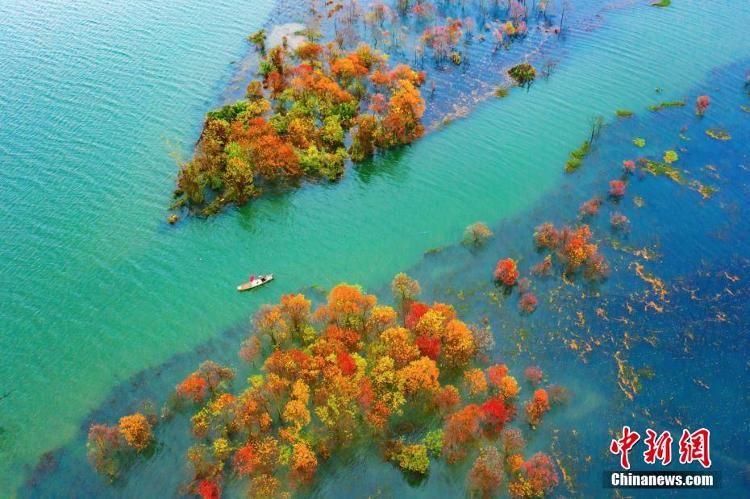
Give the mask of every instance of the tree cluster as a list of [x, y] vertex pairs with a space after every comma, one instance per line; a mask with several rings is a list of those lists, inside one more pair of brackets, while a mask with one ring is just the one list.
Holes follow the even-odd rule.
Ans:
[[[558, 477], [553, 467], [545, 467], [539, 454], [527, 460], [523, 457], [525, 442], [522, 429], [511, 427], [520, 406], [524, 408], [528, 425], [524, 431], [531, 433], [558, 398], [549, 400], [538, 376], [533, 378], [533, 397], [524, 404], [520, 402], [521, 388], [505, 364], [486, 365], [488, 329], [471, 327], [459, 320], [453, 306], [440, 303], [430, 305], [418, 301], [419, 283], [401, 273], [391, 283], [397, 308], [379, 304], [377, 298], [352, 285], [340, 284], [331, 290], [325, 302], [316, 307], [301, 294], [285, 295], [278, 304], [261, 307], [253, 320], [253, 332], [243, 345], [242, 359], [262, 368], [242, 386], [233, 386], [234, 370], [207, 361], [177, 385], [169, 407], [169, 411], [192, 409], [191, 432], [196, 441], [187, 454], [193, 477], [186, 489], [205, 498], [219, 498], [229, 478], [245, 479], [250, 497], [285, 497], [305, 488], [316, 479], [320, 468], [335, 454], [357, 447], [379, 450], [382, 457], [411, 477], [424, 477], [435, 459], [456, 463], [477, 456], [466, 482], [471, 493], [495, 494], [505, 482], [514, 497], [540, 497], [550, 492]], [[153, 439], [136, 420], [119, 424], [127, 443], [139, 450]], [[90, 447], [111, 437], [96, 425], [92, 426]]]

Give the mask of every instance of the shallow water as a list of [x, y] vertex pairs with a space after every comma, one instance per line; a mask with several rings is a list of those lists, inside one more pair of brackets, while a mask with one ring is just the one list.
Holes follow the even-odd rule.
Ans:
[[[639, 7], [604, 12], [599, 28], [570, 32], [563, 44], [564, 57], [552, 78], [503, 100], [489, 102], [471, 115], [414, 145], [351, 171], [339, 185], [314, 185], [205, 221], [192, 219], [172, 229], [163, 222], [175, 168], [168, 154], [176, 148], [186, 155], [198, 134], [202, 113], [215, 103], [234, 73], [231, 63], [245, 55], [244, 36], [261, 25], [271, 2], [201, 4], [185, 1], [159, 6], [135, 1], [110, 5], [18, 2], [0, 7], [0, 16], [11, 21], [0, 28], [0, 81], [6, 90], [0, 97], [0, 150], [4, 159], [0, 197], [3, 243], [0, 249], [1, 353], [0, 392], [11, 392], [0, 404], [0, 493], [14, 491], [41, 453], [71, 442], [62, 463], [81, 464], [80, 428], [87, 415], [110, 396], [112, 388], [143, 369], [156, 366], [234, 327], [236, 339], [257, 303], [275, 301], [281, 293], [315, 284], [327, 286], [343, 280], [377, 289], [399, 270], [418, 265], [425, 250], [457, 241], [466, 225], [481, 218], [494, 226], [504, 219], [526, 220], [498, 238], [504, 252], [529, 252], [525, 233], [558, 202], [577, 207], [586, 184], [571, 183], [561, 172], [568, 153], [587, 136], [590, 119], [599, 113], [611, 116], [615, 107], [642, 111], [647, 104], [689, 95], [691, 103], [699, 84], [710, 90], [712, 70], [750, 55], [750, 41], [741, 35], [750, 20], [750, 10], [744, 2], [708, 6], [684, 0], [667, 9]], [[626, 212], [633, 220], [632, 239], [659, 233], [685, 237], [658, 271], [663, 279], [681, 277], [704, 289], [717, 283], [701, 281], [694, 242], [699, 240], [689, 219], [676, 226], [655, 215], [651, 224], [639, 227], [634, 214]], [[437, 294], [450, 272], [468, 272], [465, 282], [483, 283], [498, 255], [488, 254], [480, 261], [456, 257], [450, 252], [427, 258], [415, 272]], [[637, 130], [657, 152], [676, 145], [679, 126], [691, 115], [688, 107], [682, 115], [666, 114], [612, 127], [618, 144]], [[599, 454], [609, 440], [602, 421], [594, 425], [590, 415], [614, 405], [611, 378], [571, 406], [567, 416], [595, 433], [582, 447]], [[109, 492], [135, 495], [162, 478], [164, 469], [181, 469], [179, 452], [164, 452], [158, 466], [138, 465], [131, 481]], [[647, 178], [643, 185], [654, 190], [643, 209], [660, 215], [671, 210], [669, 200], [686, 198], [685, 206], [699, 206], [699, 193], [684, 189], [666, 194], [670, 180]], [[102, 492], [87, 470], [61, 468], [39, 490], [73, 492], [71, 477], [83, 473], [90, 481], [77, 486]], [[268, 269], [280, 278], [258, 294], [239, 296], [232, 288], [250, 272]], [[384, 465], [367, 478], [374, 491], [388, 476], [386, 495], [409, 491], [393, 469]], [[698, 245], [708, 263], [748, 247], [746, 238], [728, 246], [710, 242]], [[191, 369], [201, 353], [184, 361], [144, 391], [155, 394]], [[576, 390], [576, 376], [565, 375], [570, 359], [543, 364], [552, 377]], [[462, 475], [435, 475], [419, 492], [462, 483]], [[659, 375], [653, 383], [663, 391], [649, 391], [639, 405], [656, 407], [670, 377]], [[742, 161], [741, 128], [724, 153], [728, 166]], [[718, 421], [730, 417], [721, 407], [747, 409], [747, 393], [732, 403], [716, 404], [710, 416]], [[581, 373], [611, 372], [612, 360], [593, 356]], [[733, 478], [741, 476], [743, 451], [725, 452]], [[747, 116], [719, 114], [721, 98], [706, 119], [724, 119], [737, 128]], [[726, 186], [706, 205], [715, 209], [724, 193], [747, 193], [746, 183]], [[631, 273], [618, 296], [616, 278], [606, 285], [614, 297], [627, 295], [638, 283]], [[320, 494], [336, 490], [346, 478], [344, 468], [320, 486]], [[623, 151], [601, 145], [602, 161], [620, 162]], [[525, 325], [532, 329], [550, 319], [543, 306]], [[702, 315], [676, 299], [677, 309], [696, 322]], [[746, 366], [739, 360], [726, 368], [747, 380]], [[638, 366], [649, 363], [647, 351], [630, 354]], [[711, 356], [700, 367], [718, 378]], [[680, 410], [685, 416], [700, 417], [687, 403]], [[742, 220], [742, 203], [734, 198], [736, 220]], [[116, 392], [123, 399], [133, 395], [127, 384]], [[726, 214], [712, 213], [705, 219], [715, 224]], [[674, 367], [696, 368], [688, 357]], [[481, 314], [483, 305], [473, 305], [466, 313]], [[673, 322], [659, 326], [676, 334]], [[728, 491], [741, 490], [739, 477]], [[516, 314], [505, 310], [495, 320]], [[560, 211], [560, 221], [574, 216]], [[183, 477], [172, 474], [175, 487]]]

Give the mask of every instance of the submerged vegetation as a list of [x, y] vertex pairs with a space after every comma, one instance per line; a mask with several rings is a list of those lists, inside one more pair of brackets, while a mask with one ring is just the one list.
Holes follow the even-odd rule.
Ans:
[[565, 163], [565, 173], [571, 173], [577, 170], [581, 165], [582, 161], [589, 152], [591, 143], [587, 140], [581, 144], [579, 148], [571, 152], [569, 160]]
[[579, 148], [571, 152], [569, 160], [565, 163], [565, 173], [573, 173], [580, 167], [583, 160], [589, 153], [592, 145], [599, 136], [604, 125], [604, 118], [601, 116], [596, 116], [591, 123], [591, 129], [589, 138], [583, 142]]
[[569, 278], [574, 276], [582, 269], [585, 277], [593, 281], [605, 278], [610, 270], [605, 258], [598, 251], [598, 245], [591, 241], [593, 234], [589, 226], [584, 224], [574, 228], [567, 226], [557, 229], [552, 223], [546, 223], [537, 227], [534, 236], [534, 242], [539, 252], [549, 251], [550, 260], [546, 259], [531, 270], [532, 272], [541, 275], [549, 273], [555, 259], [560, 264], [563, 270], [563, 275]]
[[666, 176], [679, 183], [682, 183], [682, 177], [680, 171], [676, 168], [667, 163], [663, 163], [645, 158], [640, 158], [639, 163], [643, 170], [648, 172], [655, 176]]
[[463, 240], [464, 244], [474, 246], [480, 246], [493, 236], [492, 232], [487, 226], [487, 225], [481, 222], [477, 222], [468, 226], [465, 231]]
[[716, 140], [722, 141], [726, 141], [731, 140], [731, 136], [726, 130], [720, 129], [711, 128], [706, 130], [705, 134]]
[[[319, 467], [348, 449], [373, 449], [408, 476], [426, 475], [433, 460], [441, 459], [452, 465], [474, 458], [467, 480], [468, 492], [489, 495], [500, 493], [505, 482], [509, 495], [520, 498], [543, 497], [560, 482], [552, 458], [540, 452], [524, 458], [525, 443], [553, 406], [567, 399], [561, 387], [541, 388], [542, 374], [536, 366], [525, 371], [533, 393], [523, 404], [521, 386], [505, 364], [486, 365], [494, 341], [487, 326], [470, 326], [459, 320], [452, 306], [440, 303], [429, 305], [418, 301], [419, 284], [401, 273], [392, 284], [397, 309], [378, 304], [377, 298], [352, 285], [342, 284], [331, 289], [326, 302], [313, 309], [311, 301], [301, 294], [285, 295], [277, 305], [261, 307], [253, 321], [253, 333], [243, 344], [240, 354], [247, 363], [263, 365], [261, 373], [250, 375], [245, 386], [233, 387], [234, 370], [207, 362], [178, 385], [162, 414], [192, 409], [192, 434], [197, 441], [187, 454], [193, 477], [186, 490], [204, 497], [219, 497], [229, 477], [247, 479], [250, 497], [285, 497], [315, 480]], [[119, 429], [93, 425], [88, 439], [92, 462], [98, 471], [115, 478], [127, 464], [120, 449], [125, 443], [139, 452], [153, 443], [150, 425], [144, 416], [136, 415], [121, 419]], [[520, 307], [530, 314], [536, 306], [536, 298], [527, 291]], [[511, 426], [521, 411], [525, 425]]]
[[616, 116], [620, 118], [628, 118], [633, 116], [635, 114], [631, 111], [626, 109], [617, 109], [615, 112]]
[[684, 107], [685, 103], [684, 99], [679, 101], [667, 101], [652, 105], [648, 105], [648, 109], [653, 112], [658, 112], [664, 109], [678, 107]]

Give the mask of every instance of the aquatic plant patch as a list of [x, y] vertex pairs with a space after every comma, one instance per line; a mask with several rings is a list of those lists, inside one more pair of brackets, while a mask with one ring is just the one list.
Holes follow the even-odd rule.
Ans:
[[721, 141], [728, 141], [732, 139], [731, 135], [727, 131], [722, 129], [711, 128], [706, 130], [705, 134], [713, 139]]
[[681, 100], [679, 101], [667, 101], [652, 105], [648, 105], [648, 109], [653, 112], [658, 112], [665, 109], [679, 107], [685, 107], [685, 101]]

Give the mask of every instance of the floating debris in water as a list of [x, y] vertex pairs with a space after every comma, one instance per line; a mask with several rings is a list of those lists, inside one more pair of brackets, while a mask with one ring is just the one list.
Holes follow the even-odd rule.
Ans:
[[710, 390], [710, 386], [701, 380], [697, 379], [694, 378], [693, 380], [697, 385], [706, 390]]
[[619, 240], [612, 240], [612, 248], [619, 251], [635, 256], [637, 256], [645, 260], [656, 260], [660, 255], [656, 252], [648, 248], [634, 248], [630, 246], [625, 246], [621, 244]]
[[712, 195], [718, 191], [718, 189], [714, 187], [703, 184], [695, 179], [694, 181], [690, 182], [689, 187], [694, 190], [700, 193], [704, 199], [709, 199]]
[[618, 368], [618, 385], [622, 391], [629, 400], [634, 400], [635, 396], [639, 393], [642, 387], [637, 371], [625, 361], [621, 357], [621, 352], [618, 350], [613, 356]]
[[636, 275], [644, 281], [650, 284], [654, 294], [658, 296], [662, 301], [666, 301], [667, 290], [662, 280], [652, 274], [645, 272], [644, 267], [640, 262], [632, 262], [629, 267], [635, 269]]
[[678, 183], [683, 183], [682, 175], [678, 169], [668, 164], [646, 159], [641, 159], [640, 161], [643, 169], [655, 176], [666, 176]]

